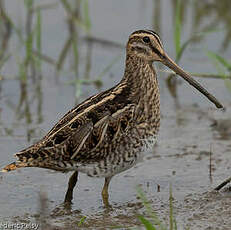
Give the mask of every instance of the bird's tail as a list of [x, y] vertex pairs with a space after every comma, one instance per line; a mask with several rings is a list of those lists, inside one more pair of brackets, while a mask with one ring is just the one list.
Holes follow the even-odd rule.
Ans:
[[23, 167], [27, 167], [29, 166], [28, 163], [30, 157], [31, 159], [30, 149], [25, 149], [21, 151], [13, 155], [19, 159], [15, 161], [10, 164], [5, 166], [1, 171], [2, 172], [6, 172], [13, 171], [19, 168]]
[[15, 170], [22, 167], [26, 167], [27, 166], [26, 163], [22, 162], [14, 162], [4, 167], [1, 171], [2, 172], [7, 172]]
[[35, 152], [31, 151], [31, 149], [27, 149], [15, 154], [15, 158], [16, 157], [19, 159], [6, 166], [1, 170], [0, 168], [0, 172], [6, 172], [13, 171], [19, 168], [26, 167], [35, 167], [46, 168], [64, 172], [68, 171], [68, 169], [64, 167], [64, 165], [63, 161], [59, 160], [55, 160], [49, 157], [47, 153], [47, 151], [39, 150]]

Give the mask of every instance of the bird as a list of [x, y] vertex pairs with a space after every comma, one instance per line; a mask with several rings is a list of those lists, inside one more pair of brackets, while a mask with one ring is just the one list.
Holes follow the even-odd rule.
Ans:
[[76, 106], [64, 115], [50, 131], [39, 141], [27, 148], [15, 154], [17, 160], [3, 168], [1, 172], [7, 172], [24, 167], [36, 167], [49, 169], [64, 172], [74, 171], [68, 182], [68, 187], [65, 195], [64, 202], [68, 204], [72, 203], [74, 188], [78, 180], [78, 173], [84, 173], [92, 177], [100, 177], [105, 179], [103, 188], [101, 193], [103, 203], [106, 207], [109, 206], [109, 195], [108, 190], [110, 182], [113, 176], [134, 166], [142, 157], [148, 149], [152, 149], [155, 144], [160, 125], [160, 96], [157, 77], [153, 62], [161, 62], [183, 78], [203, 94], [219, 108], [223, 107], [221, 103], [186, 72], [177, 65], [167, 54], [164, 50], [163, 45], [158, 34], [151, 30], [146, 29], [133, 32], [129, 37], [126, 47], [125, 71], [123, 76], [119, 83], [107, 90], [92, 96]]

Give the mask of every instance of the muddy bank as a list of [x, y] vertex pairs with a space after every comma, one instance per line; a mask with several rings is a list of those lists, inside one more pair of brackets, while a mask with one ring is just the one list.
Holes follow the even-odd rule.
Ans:
[[[226, 188], [219, 192], [212, 191], [215, 186], [230, 175], [230, 160], [231, 146], [230, 139], [222, 138], [223, 134], [214, 125], [214, 121], [218, 122], [231, 114], [229, 109], [224, 112], [218, 112], [213, 109], [209, 110], [193, 106], [183, 106], [177, 115], [173, 112], [168, 112], [167, 116], [163, 114], [162, 125], [158, 143], [155, 147], [154, 151], [147, 154], [141, 163], [129, 170], [116, 176], [113, 180], [110, 189], [110, 199], [113, 210], [105, 210], [102, 204], [100, 194], [103, 180], [89, 178], [84, 175], [80, 176], [79, 184], [74, 195], [74, 203], [70, 211], [65, 211], [58, 209], [65, 192], [68, 175], [55, 173], [38, 169], [20, 170], [13, 174], [1, 175], [1, 186], [6, 185], [10, 199], [6, 198], [5, 207], [15, 207], [19, 212], [10, 218], [8, 212], [1, 212], [6, 214], [4, 220], [11, 221], [33, 222], [40, 221], [39, 209], [40, 205], [38, 192], [41, 190], [45, 192], [47, 199], [46, 218], [48, 226], [57, 227], [61, 229], [68, 229], [74, 226], [78, 229], [110, 229], [114, 227], [121, 227], [118, 229], [128, 229], [129, 227], [140, 226], [137, 216], [139, 214], [146, 214], [142, 202], [138, 199], [136, 189], [137, 185], [141, 186], [157, 215], [164, 221], [168, 222], [169, 204], [169, 184], [171, 183], [173, 189], [174, 205], [174, 212], [178, 225], [178, 229], [185, 227], [192, 229], [229, 229], [231, 209], [229, 204], [231, 192]], [[82, 225], [78, 228], [78, 222], [86, 217]], [[209, 170], [211, 154], [212, 171], [210, 176]], [[16, 185], [16, 180], [25, 182]], [[41, 181], [40, 177], [45, 177], [47, 181]], [[179, 122], [179, 126], [174, 125]]]

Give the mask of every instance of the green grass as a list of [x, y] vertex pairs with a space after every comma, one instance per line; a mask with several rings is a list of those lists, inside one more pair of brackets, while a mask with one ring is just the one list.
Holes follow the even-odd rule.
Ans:
[[30, 61], [34, 60], [33, 59], [32, 49], [33, 47], [34, 34], [31, 31], [27, 36], [25, 43], [26, 56], [25, 59], [25, 65], [28, 65]]
[[[61, 0], [62, 6], [63, 6], [67, 13], [76, 24], [77, 25], [85, 31], [85, 32], [90, 33], [91, 25], [91, 21], [89, 11], [89, 7], [88, 0], [77, 0], [76, 2], [77, 6], [78, 7], [73, 10], [74, 7], [72, 5], [68, 0]], [[78, 13], [75, 12], [77, 11]]]
[[173, 199], [172, 191], [172, 187], [170, 184], [169, 197], [169, 215], [168, 220], [169, 218], [169, 224], [162, 222], [156, 213], [151, 206], [150, 202], [147, 199], [143, 191], [139, 186], [137, 189], [138, 195], [143, 203], [147, 213], [148, 217], [142, 216], [144, 215], [139, 215], [138, 217], [141, 223], [142, 223], [146, 230], [177, 230], [177, 224], [176, 220], [174, 216]]
[[96, 86], [97, 88], [101, 87], [103, 83], [102, 78], [105, 74], [107, 74], [114, 65], [115, 64], [116, 64], [121, 57], [122, 56], [116, 56], [103, 70], [100, 74], [95, 77], [95, 79], [87, 79], [83, 77], [84, 78], [76, 78], [75, 80], [67, 82], [67, 84], [71, 84], [75, 86], [75, 97], [78, 98], [82, 95], [82, 86], [85, 85], [92, 85], [92, 84]]
[[77, 34], [75, 30], [73, 33], [72, 44], [73, 51], [74, 61], [74, 70], [77, 78], [78, 74], [78, 70], [79, 60], [78, 43]]
[[[34, 0], [25, 0], [23, 1], [26, 12], [26, 21], [23, 30], [22, 28], [18, 28], [10, 17], [7, 17], [7, 19], [10, 24], [13, 31], [17, 36], [20, 46], [20, 50], [24, 50], [25, 51], [25, 55], [20, 55], [20, 57], [16, 57], [16, 60], [18, 64], [18, 69], [19, 69], [18, 73], [19, 79], [25, 82], [27, 79], [27, 77], [29, 69], [34, 69], [35, 65], [40, 72], [41, 68], [41, 57], [33, 52], [34, 47], [40, 55], [41, 51], [41, 31], [42, 33], [41, 24], [42, 26], [41, 19], [41, 9], [37, 7], [37, 10], [34, 10]], [[34, 16], [37, 16], [35, 25], [33, 24], [33, 20]], [[24, 28], [25, 30], [26, 32], [24, 33]]]
[[31, 9], [33, 5], [33, 0], [24, 0], [24, 2], [25, 6], [29, 9]]
[[185, 50], [189, 44], [193, 41], [194, 37], [193, 36], [191, 37], [187, 40], [182, 43], [182, 37], [181, 39], [182, 31], [182, 19], [181, 15], [182, 7], [182, 0], [177, 0], [176, 5], [175, 19], [174, 30], [174, 41], [176, 57], [175, 59], [176, 63], [179, 63]]
[[230, 80], [231, 74], [231, 60], [228, 60], [216, 53], [211, 51], [207, 51], [207, 55], [214, 65], [217, 71], [219, 77], [223, 79], [226, 86], [229, 91], [231, 92], [231, 78]]
[[[39, 5], [35, 5], [37, 2], [33, 0], [25, 0], [21, 2], [23, 3], [26, 11], [27, 18], [22, 28], [18, 28], [11, 18], [9, 16], [7, 19], [11, 25], [12, 31], [16, 33], [18, 40], [21, 45], [19, 50], [23, 50], [25, 55], [21, 55], [18, 57], [16, 57], [18, 65], [18, 73], [19, 79], [25, 81], [27, 77], [29, 71], [34, 73], [34, 69], [41, 75], [42, 64], [42, 60], [46, 61], [46, 59], [42, 53], [42, 46], [41, 42], [42, 30], [42, 11], [48, 9], [52, 9], [58, 4]], [[82, 28], [86, 33], [90, 33], [91, 26], [91, 22], [89, 10], [89, 5], [87, 0], [80, 0], [73, 2], [66, 0], [60, 0], [61, 4], [66, 11], [72, 22], [73, 26], [73, 33], [71, 36], [71, 42], [66, 52], [68, 55], [63, 55], [62, 64], [66, 61], [67, 56], [72, 53], [74, 62], [74, 64], [69, 71], [73, 71], [77, 78], [78, 74], [79, 59], [78, 42], [78, 35], [77, 30]], [[1, 60], [0, 66], [1, 68], [8, 59], [8, 58]], [[62, 65], [56, 65], [58, 71], [60, 72]], [[81, 80], [79, 83], [81, 84]]]
[[219, 67], [220, 66], [224, 69], [220, 72], [223, 73], [224, 73], [224, 71], [231, 73], [231, 61], [228, 60], [216, 53], [211, 51], [207, 51], [207, 54], [209, 58], [213, 61], [215, 61], [218, 65], [219, 66], [215, 65], [219, 68], [218, 69], [220, 70], [220, 67]]
[[84, 23], [87, 30], [88, 31], [90, 31], [91, 27], [91, 23], [89, 11], [89, 7], [88, 0], [84, 0], [83, 3], [83, 16], [84, 14], [83, 19]]
[[[83, 30], [85, 33], [89, 34], [91, 30], [91, 22], [89, 6], [89, 0], [78, 0], [74, 2], [69, 0], [61, 0], [60, 2], [53, 4], [54, 3], [40, 5], [36, 5], [37, 2], [33, 0], [26, 0], [22, 1], [26, 10], [27, 15], [31, 14], [31, 22], [32, 20], [30, 31], [25, 34], [23, 28], [18, 28], [10, 17], [6, 17], [17, 36], [22, 48], [25, 52], [25, 56], [21, 55], [18, 59], [19, 79], [27, 80], [28, 70], [35, 70], [39, 73], [41, 73], [42, 65], [42, 60], [46, 60], [42, 54], [42, 46], [41, 42], [42, 32], [42, 11], [48, 9], [52, 9], [59, 3], [65, 10], [69, 19], [73, 25], [74, 31], [72, 35], [70, 35], [70, 44], [58, 61], [52, 61], [52, 64], [57, 68], [58, 72], [62, 70], [65, 63], [69, 54], [72, 54], [74, 64], [71, 67], [69, 71], [73, 71], [77, 79], [78, 78], [79, 58], [79, 47], [78, 38], [79, 30]], [[216, 30], [206, 30], [199, 32], [195, 32], [186, 40], [182, 42], [182, 35], [183, 27], [182, 14], [183, 0], [177, 0], [176, 2], [174, 26], [174, 43], [176, 56], [175, 57], [175, 61], [179, 63], [189, 44], [199, 37], [205, 36], [209, 33], [216, 31]], [[228, 78], [230, 74], [231, 64], [221, 56], [209, 53], [210, 59], [216, 60], [220, 65], [218, 73], [224, 80], [227, 87], [231, 90], [231, 87]], [[83, 81], [78, 79], [75, 81], [76, 87], [76, 95], [81, 95], [81, 84], [94, 84], [98, 86], [102, 83], [101, 79], [110, 69], [114, 62], [111, 62], [96, 78], [96, 80], [91, 80]], [[1, 60], [0, 64], [0, 68], [4, 65], [10, 56], [5, 57], [7, 58]], [[198, 74], [199, 76], [211, 76], [207, 74]], [[26, 28], [28, 22], [25, 22], [24, 27]]]
[[[182, 7], [182, 0], [177, 0], [176, 3], [175, 19], [174, 26], [174, 40], [175, 52], [176, 54], [175, 59], [176, 63], [179, 63], [182, 58], [182, 56], [189, 44], [199, 38], [202, 38], [213, 32], [217, 32], [218, 30], [217, 28], [213, 29], [207, 28], [199, 32], [194, 32], [194, 34], [185, 41], [183, 43], [181, 38], [182, 32], [182, 19], [181, 15]], [[206, 51], [207, 55], [214, 64], [217, 70], [217, 74], [216, 75], [207, 73], [195, 73], [197, 74], [192, 73], [192, 75], [205, 78], [219, 78], [223, 79], [228, 90], [231, 92], [231, 60], [228, 60], [218, 54], [215, 53], [211, 51]]]
[[182, 51], [181, 42], [181, 26], [182, 28], [181, 21], [181, 0], [177, 0], [176, 7], [175, 19], [174, 32], [174, 40], [176, 56], [176, 61], [177, 63], [180, 59]]
[[[38, 9], [36, 15], [37, 13], [36, 31], [35, 29], [36, 44], [36, 48], [38, 53], [41, 54], [42, 50], [40, 49], [42, 49], [41, 42], [41, 30], [42, 32], [41, 24], [42, 26], [41, 17], [41, 11], [42, 10]], [[39, 71], [41, 72], [41, 57], [40, 59], [37, 55], [36, 58], [36, 64]]]
[[167, 230], [167, 226], [163, 223], [162, 222], [159, 218], [155, 212], [152, 208], [150, 203], [147, 199], [143, 191], [139, 186], [137, 189], [138, 195], [140, 198], [145, 208], [147, 213], [150, 218], [150, 220], [145, 217], [141, 215], [140, 214], [139, 219], [143, 225], [144, 225], [146, 230]]
[[80, 220], [77, 225], [79, 227], [81, 227], [85, 221], [87, 217], [85, 216], [83, 216]]
[[175, 17], [174, 24], [174, 37], [175, 55], [176, 55], [175, 58], [176, 63], [179, 63], [187, 47], [194, 41], [199, 38], [202, 38], [211, 33], [216, 32], [219, 30], [215, 28], [216, 29], [205, 28], [198, 32], [194, 32], [189, 38], [184, 41], [182, 41], [182, 25], [183, 25], [181, 13], [182, 11], [182, 5], [183, 1], [181, 0], [177, 0], [176, 3]]

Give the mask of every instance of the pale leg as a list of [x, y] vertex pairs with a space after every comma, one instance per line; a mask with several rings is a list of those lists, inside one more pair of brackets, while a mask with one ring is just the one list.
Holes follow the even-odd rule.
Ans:
[[108, 178], [105, 178], [104, 186], [103, 187], [101, 195], [102, 193], [102, 199], [105, 206], [105, 207], [109, 207], [110, 205], [108, 200], [109, 196], [108, 191], [109, 184], [111, 180], [111, 177], [106, 177]]

